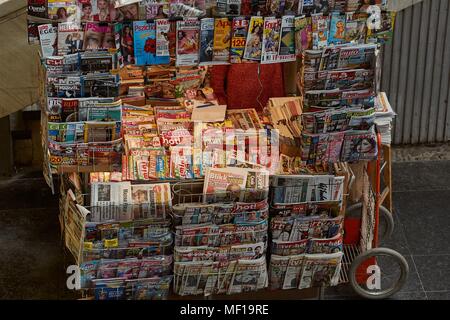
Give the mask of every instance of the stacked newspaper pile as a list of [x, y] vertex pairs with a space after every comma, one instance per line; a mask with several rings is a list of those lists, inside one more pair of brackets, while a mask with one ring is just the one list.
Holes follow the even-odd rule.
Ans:
[[193, 295], [232, 294], [259, 290], [267, 287], [268, 281], [265, 250], [267, 246], [269, 205], [267, 200], [268, 192], [268, 172], [264, 170], [257, 170], [241, 168], [209, 168], [206, 173], [202, 203], [179, 203], [173, 207], [175, 228], [174, 271], [174, 292], [179, 295]]
[[377, 97], [375, 101], [375, 105], [376, 109], [375, 116], [376, 116], [375, 123], [379, 132], [381, 136], [381, 140], [383, 145], [391, 145], [392, 135], [391, 131], [392, 129], [392, 122], [396, 114], [393, 110], [388, 100], [387, 96], [385, 92], [380, 92]]
[[343, 240], [342, 231], [343, 216], [339, 215], [343, 194], [343, 177], [328, 175], [295, 175], [291, 176], [276, 176], [271, 180], [272, 206], [270, 229], [272, 237], [270, 267], [270, 289], [301, 289], [318, 286], [334, 286], [338, 283], [343, 253]]
[[87, 213], [87, 221], [84, 226], [84, 232], [82, 261], [80, 265], [81, 273], [81, 286], [85, 289], [92, 289], [96, 298], [100, 300], [137, 299], [161, 299], [167, 296], [172, 278], [172, 269], [173, 257], [169, 249], [173, 243], [173, 237], [170, 227], [170, 220], [165, 216], [171, 205], [171, 189], [169, 183], [131, 185], [131, 182], [92, 182], [91, 187], [91, 204]]

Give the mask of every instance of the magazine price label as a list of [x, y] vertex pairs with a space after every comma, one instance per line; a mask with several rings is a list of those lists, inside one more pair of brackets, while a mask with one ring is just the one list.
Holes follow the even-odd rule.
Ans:
[[265, 316], [269, 315], [269, 305], [265, 304], [226, 304], [222, 306], [205, 306], [197, 305], [186, 304], [188, 305], [181, 306], [179, 310], [179, 314], [183, 316], [188, 316], [192, 315], [205, 316], [209, 318], [213, 318], [218, 315], [225, 316], [233, 316], [237, 315], [242, 316]]

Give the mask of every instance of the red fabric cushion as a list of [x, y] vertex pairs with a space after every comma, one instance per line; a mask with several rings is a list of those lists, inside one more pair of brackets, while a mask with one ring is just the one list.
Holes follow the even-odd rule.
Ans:
[[260, 110], [266, 105], [269, 98], [285, 96], [283, 78], [283, 68], [282, 64], [271, 64], [263, 65], [256, 63], [245, 63], [243, 64], [234, 64], [227, 66], [213, 66], [211, 72], [211, 85], [219, 99], [220, 100], [225, 98], [229, 109], [252, 108]]

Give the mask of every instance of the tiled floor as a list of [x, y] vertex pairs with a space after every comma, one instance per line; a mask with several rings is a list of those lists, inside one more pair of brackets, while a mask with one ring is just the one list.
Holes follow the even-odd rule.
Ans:
[[[382, 245], [391, 248], [402, 254], [407, 260], [410, 270], [409, 276], [405, 285], [392, 299], [442, 299], [446, 300], [450, 299], [450, 187], [450, 161], [430, 161], [426, 162], [401, 162], [393, 164], [393, 194], [395, 227], [393, 237]], [[329, 299], [347, 299], [358, 298], [347, 285], [336, 288], [331, 288], [326, 291], [325, 297]]]
[[[39, 172], [19, 176], [12, 180], [0, 182], [0, 255], [2, 259], [0, 266], [0, 299], [72, 299], [77, 296], [65, 289], [65, 273], [64, 266], [66, 262], [60, 239], [58, 216], [58, 198], [52, 195]], [[410, 273], [404, 288], [391, 299], [450, 299], [450, 185], [450, 161], [396, 163], [393, 167], [395, 231], [392, 238], [383, 245], [396, 250], [406, 258], [410, 268]], [[342, 285], [335, 288], [327, 289], [324, 296], [328, 299], [359, 299], [350, 287]]]

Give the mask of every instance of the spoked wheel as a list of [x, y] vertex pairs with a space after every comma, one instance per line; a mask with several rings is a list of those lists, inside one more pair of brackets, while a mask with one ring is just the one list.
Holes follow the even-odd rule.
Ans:
[[358, 295], [368, 299], [385, 299], [395, 294], [402, 288], [406, 281], [409, 273], [409, 267], [405, 258], [395, 250], [384, 248], [376, 248], [367, 251], [357, 256], [351, 265], [349, 272], [349, 280], [352, 287]]
[[[378, 226], [379, 234], [378, 238], [380, 243], [381, 243], [385, 240], [389, 239], [392, 235], [394, 230], [395, 225], [392, 213], [386, 208], [380, 204], [379, 215], [379, 224]], [[356, 215], [360, 216], [363, 205], [362, 203], [357, 203], [350, 206], [346, 208], [346, 216], [356, 216]]]

